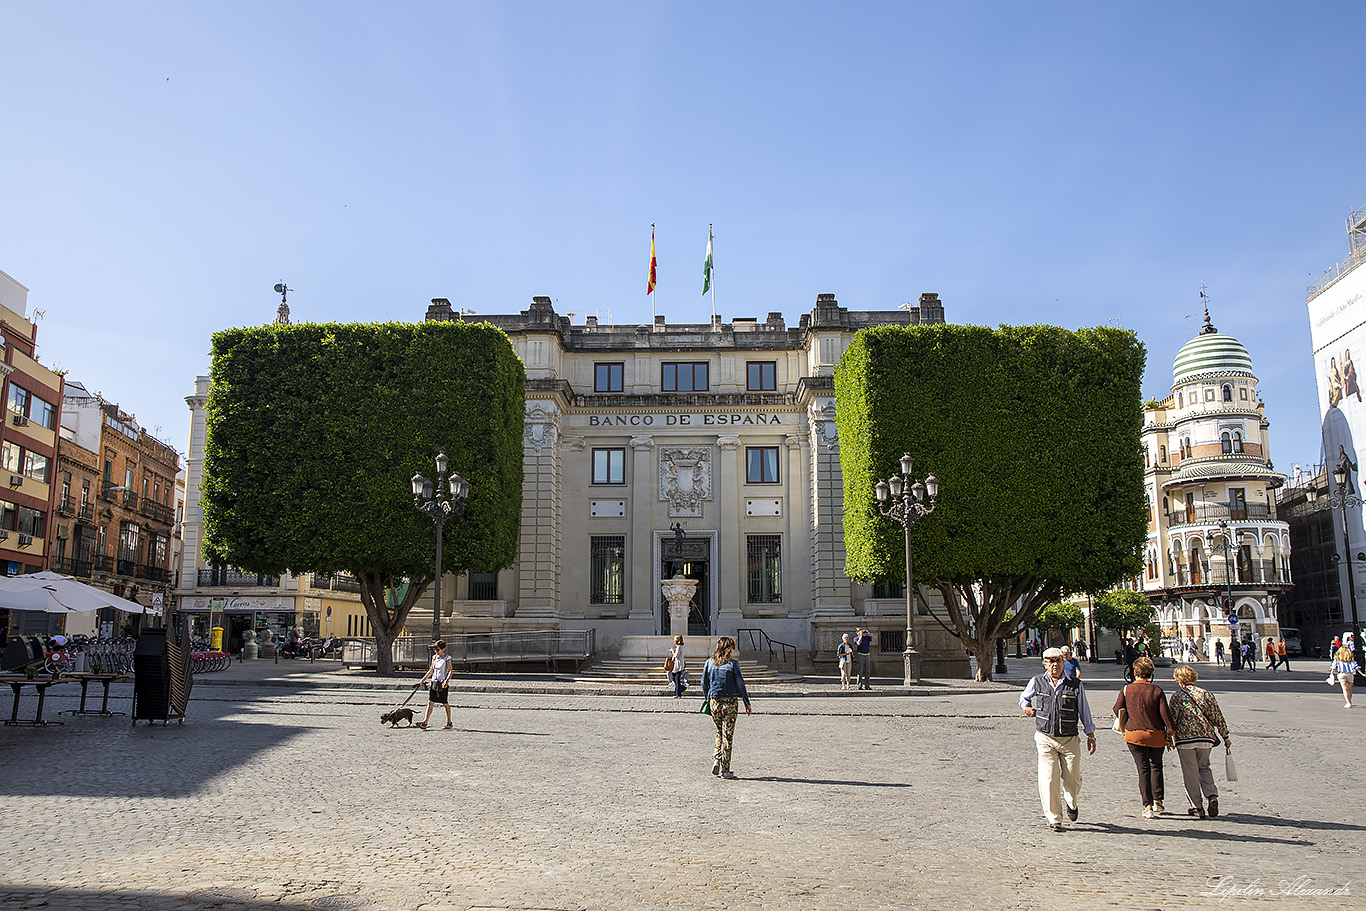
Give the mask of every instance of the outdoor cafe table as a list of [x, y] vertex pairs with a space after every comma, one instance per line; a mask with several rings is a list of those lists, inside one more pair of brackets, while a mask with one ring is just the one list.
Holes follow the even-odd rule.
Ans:
[[[30, 679], [23, 675], [7, 674], [0, 676], [0, 683], [9, 685], [13, 692], [13, 707], [10, 719], [4, 722], [5, 726], [25, 725], [30, 726], [44, 726], [50, 724], [64, 724], [60, 721], [45, 721], [42, 716], [46, 692], [49, 686], [75, 681], [74, 677], [41, 675]], [[38, 694], [38, 702], [35, 716], [32, 721], [20, 721], [18, 717], [20, 697], [23, 686], [33, 686]]]
[[[74, 679], [80, 681], [81, 687], [80, 708], [57, 713], [60, 715], [64, 713], [76, 715], [123, 715], [127, 713], [111, 711], [107, 708], [111, 683], [119, 680], [130, 679], [131, 675], [124, 673], [100, 673], [79, 672], [62, 674], [62, 679]], [[103, 698], [101, 708], [97, 710], [86, 710], [86, 703], [88, 684], [93, 681], [100, 681], [103, 685]]]

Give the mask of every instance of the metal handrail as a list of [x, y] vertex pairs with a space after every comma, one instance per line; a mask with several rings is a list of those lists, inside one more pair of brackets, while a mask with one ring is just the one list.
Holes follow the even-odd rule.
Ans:
[[[795, 670], [796, 662], [797, 648], [793, 645], [772, 639], [764, 630], [755, 628], [742, 628], [737, 630], [737, 644], [744, 645], [740, 637], [747, 637], [748, 648], [752, 651], [767, 649], [769, 665], [775, 663], [775, 654], [780, 656], [777, 663], [786, 663], [790, 660]], [[762, 645], [758, 644], [762, 638]]]
[[[543, 661], [549, 664], [559, 660], [585, 661], [596, 652], [596, 629], [582, 630], [549, 630], [455, 634], [446, 637], [447, 654], [460, 664], [494, 663]], [[394, 667], [424, 667], [429, 663], [431, 639], [425, 636], [406, 636], [395, 639], [391, 651]], [[343, 664], [349, 667], [377, 664], [376, 644], [374, 638], [347, 638], [344, 643]]]

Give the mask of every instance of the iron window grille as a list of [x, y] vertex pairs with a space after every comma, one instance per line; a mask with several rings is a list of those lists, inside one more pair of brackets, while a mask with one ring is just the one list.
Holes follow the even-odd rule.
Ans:
[[469, 576], [469, 585], [468, 600], [487, 601], [497, 600], [497, 572], [483, 571], [470, 571]]
[[624, 604], [625, 546], [625, 536], [590, 536], [590, 604]]
[[879, 579], [874, 581], [872, 598], [877, 599], [905, 598], [905, 584], [904, 580]]
[[748, 603], [781, 603], [781, 535], [746, 535], [747, 561]]

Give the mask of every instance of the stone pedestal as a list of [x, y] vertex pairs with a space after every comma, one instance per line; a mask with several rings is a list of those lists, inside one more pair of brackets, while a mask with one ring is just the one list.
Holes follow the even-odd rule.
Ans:
[[253, 630], [248, 629], [243, 634], [244, 641], [243, 650], [243, 660], [252, 660], [258, 658], [258, 646], [255, 640], [255, 634]]
[[687, 635], [688, 615], [689, 605], [698, 584], [698, 580], [677, 575], [670, 579], [663, 580], [661, 584], [664, 595], [668, 602], [670, 625], [670, 635]]

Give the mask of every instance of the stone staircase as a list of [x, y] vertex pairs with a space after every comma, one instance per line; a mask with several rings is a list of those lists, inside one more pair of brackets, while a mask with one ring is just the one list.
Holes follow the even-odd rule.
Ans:
[[[590, 668], [570, 678], [576, 682], [593, 683], [615, 683], [627, 685], [657, 685], [663, 687], [670, 687], [670, 682], [662, 667], [662, 661], [652, 658], [641, 657], [637, 658], [615, 658], [596, 661]], [[800, 675], [779, 671], [757, 662], [741, 659], [740, 664], [743, 677], [747, 685], [797, 683], [805, 679]], [[691, 692], [700, 685], [704, 661], [689, 658], [687, 665]]]

